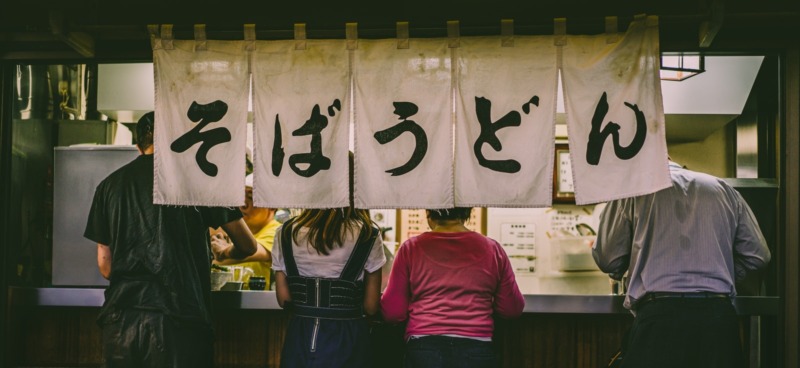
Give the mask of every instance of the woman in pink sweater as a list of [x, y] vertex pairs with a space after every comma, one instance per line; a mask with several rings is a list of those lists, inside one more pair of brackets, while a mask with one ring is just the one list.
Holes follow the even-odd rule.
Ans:
[[407, 342], [406, 367], [495, 367], [496, 361], [491, 345], [493, 330], [493, 313], [505, 318], [519, 317], [524, 307], [524, 299], [520, 292], [506, 253], [496, 241], [468, 229], [464, 225], [470, 216], [471, 208], [454, 208], [445, 210], [427, 210], [427, 220], [432, 230], [407, 240], [397, 252], [387, 287], [381, 299], [381, 308], [384, 319], [389, 322], [408, 321], [405, 336]]

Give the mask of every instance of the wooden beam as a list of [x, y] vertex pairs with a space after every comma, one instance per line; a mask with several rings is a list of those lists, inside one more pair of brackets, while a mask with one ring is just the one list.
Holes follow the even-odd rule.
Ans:
[[65, 43], [82, 56], [88, 58], [92, 58], [95, 56], [94, 41], [93, 37], [88, 34], [80, 32], [69, 32], [64, 25], [64, 17], [62, 13], [57, 11], [50, 11], [50, 24], [52, 32], [58, 39]]
[[800, 347], [800, 320], [798, 315], [800, 310], [800, 271], [797, 266], [800, 261], [800, 230], [797, 225], [800, 221], [800, 175], [798, 175], [800, 164], [800, 85], [800, 51], [795, 48], [788, 51], [786, 59], [786, 75], [784, 79], [786, 84], [785, 125], [785, 137], [783, 141], [785, 153], [785, 161], [783, 169], [785, 187], [784, 192], [784, 205], [785, 215], [783, 227], [785, 231], [783, 269], [785, 273], [784, 338], [783, 350], [784, 354], [783, 367], [800, 367], [800, 356], [797, 351]]
[[53, 42], [58, 40], [54, 34], [47, 32], [27, 32], [17, 31], [15, 32], [0, 32], [0, 42], [21, 43], [30, 43]]
[[71, 60], [78, 59], [83, 60], [82, 56], [73, 51], [10, 51], [8, 52], [0, 52], [0, 60], [23, 60], [21, 61], [30, 60]]
[[711, 0], [710, 19], [701, 22], [699, 33], [699, 47], [704, 48], [710, 47], [714, 39], [722, 26], [724, 15], [724, 5], [723, 0]]

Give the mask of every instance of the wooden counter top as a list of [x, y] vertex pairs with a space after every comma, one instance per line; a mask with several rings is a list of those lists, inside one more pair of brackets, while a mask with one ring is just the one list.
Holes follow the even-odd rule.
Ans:
[[[630, 312], [622, 306], [624, 295], [532, 295], [524, 295], [526, 303], [524, 313], [557, 314], [627, 314]], [[9, 302], [13, 306], [70, 307], [101, 307], [104, 300], [104, 288], [67, 288], [63, 287], [37, 288], [11, 287], [9, 291]], [[274, 291], [213, 291], [212, 298], [215, 309], [270, 310], [280, 310]], [[733, 300], [739, 315], [777, 316], [781, 299], [777, 297], [757, 296], [741, 296]]]

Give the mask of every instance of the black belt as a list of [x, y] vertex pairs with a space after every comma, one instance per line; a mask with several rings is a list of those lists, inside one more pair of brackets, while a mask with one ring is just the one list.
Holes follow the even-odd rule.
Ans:
[[721, 298], [728, 299], [730, 298], [730, 294], [706, 292], [651, 292], [644, 295], [644, 296], [636, 301], [637, 307], [649, 302], [661, 299], [674, 298], [710, 299]]
[[292, 305], [290, 308], [293, 313], [298, 316], [313, 318], [330, 319], [359, 319], [364, 317], [364, 313], [361, 307], [349, 308], [314, 307], [313, 306], [297, 305]]

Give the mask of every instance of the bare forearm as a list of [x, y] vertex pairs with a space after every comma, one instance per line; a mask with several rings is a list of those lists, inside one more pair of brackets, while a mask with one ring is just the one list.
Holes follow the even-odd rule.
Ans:
[[365, 290], [364, 305], [363, 305], [365, 313], [370, 316], [377, 314], [380, 308], [380, 297], [381, 275], [381, 268], [371, 273], [367, 273], [365, 276]]
[[110, 279], [111, 269], [111, 261], [112, 261], [110, 248], [106, 245], [99, 243], [98, 242], [97, 255], [98, 269], [102, 276], [106, 279]]
[[222, 257], [217, 259], [230, 259], [241, 260], [256, 253], [260, 247], [250, 231], [242, 219], [233, 221], [222, 226], [226, 233], [232, 241], [233, 245], [222, 251]]
[[248, 253], [235, 246], [231, 246], [223, 252], [224, 256], [223, 260], [224, 259], [229, 261], [240, 262], [244, 261], [245, 259], [252, 255], [252, 253]]
[[276, 271], [275, 276], [276, 296], [278, 303], [281, 308], [285, 308], [286, 303], [291, 302], [291, 296], [288, 288], [288, 284], [285, 273], [282, 271]]

